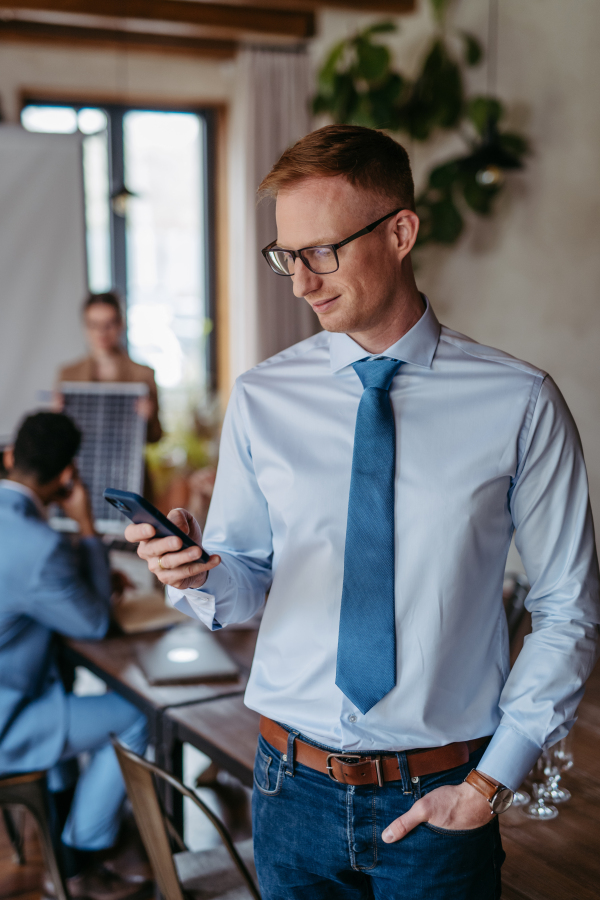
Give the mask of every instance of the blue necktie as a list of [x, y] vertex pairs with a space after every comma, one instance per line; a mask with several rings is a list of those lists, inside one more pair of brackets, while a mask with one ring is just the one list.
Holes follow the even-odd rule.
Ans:
[[364, 714], [387, 694], [396, 684], [395, 610], [394, 591], [394, 486], [395, 464], [395, 423], [389, 397], [389, 389], [401, 362], [390, 358], [376, 358], [357, 362], [353, 366], [364, 387], [358, 410], [355, 431], [345, 549], [343, 583], [337, 657], [336, 684], [351, 702]]

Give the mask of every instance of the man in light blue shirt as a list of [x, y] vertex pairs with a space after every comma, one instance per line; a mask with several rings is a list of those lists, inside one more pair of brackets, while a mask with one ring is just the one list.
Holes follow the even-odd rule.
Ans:
[[[202, 545], [213, 554], [208, 565], [196, 562], [199, 551], [180, 551], [178, 538], [152, 540], [151, 526], [128, 526], [127, 537], [141, 542], [138, 552], [170, 590], [173, 602], [213, 630], [251, 618], [268, 596], [245, 702], [263, 716], [255, 773], [254, 812], [256, 858], [263, 898], [389, 898], [475, 900], [499, 896], [502, 854], [497, 819], [542, 751], [569, 731], [595, 658], [599, 616], [597, 563], [584, 462], [577, 430], [560, 393], [548, 374], [439, 325], [429, 301], [417, 290], [409, 257], [418, 232], [408, 157], [389, 136], [353, 126], [331, 126], [313, 133], [286, 152], [260, 187], [277, 201], [277, 240], [262, 252], [276, 275], [291, 276], [295, 295], [307, 299], [325, 331], [256, 366], [236, 381], [224, 424], [218, 475]], [[513, 532], [532, 586], [527, 601], [534, 627], [511, 673], [501, 584]], [[189, 513], [174, 510], [170, 516], [198, 541], [203, 537]]]

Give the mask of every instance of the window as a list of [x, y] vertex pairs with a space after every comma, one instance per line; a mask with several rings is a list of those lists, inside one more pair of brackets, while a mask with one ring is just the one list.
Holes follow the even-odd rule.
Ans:
[[21, 122], [29, 131], [82, 134], [89, 290], [98, 292], [116, 288], [126, 301], [128, 350], [133, 360], [153, 366], [161, 395], [164, 424], [172, 431], [214, 386], [213, 282], [212, 271], [212, 115], [210, 110], [178, 111], [109, 105], [92, 106], [39, 103], [30, 102], [22, 109]]

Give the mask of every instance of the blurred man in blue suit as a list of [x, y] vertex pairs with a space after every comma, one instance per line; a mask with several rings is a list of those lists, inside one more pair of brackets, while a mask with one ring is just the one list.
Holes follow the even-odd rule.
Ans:
[[[112, 732], [138, 753], [144, 753], [147, 741], [145, 716], [117, 694], [78, 697], [64, 689], [55, 652], [55, 633], [79, 639], [101, 639], [109, 624], [111, 587], [106, 549], [96, 534], [87, 492], [79, 479], [73, 462], [81, 440], [81, 433], [66, 415], [41, 411], [24, 419], [12, 450], [4, 455], [9, 478], [0, 481], [0, 774], [49, 769], [49, 787], [58, 794], [70, 785], [65, 783], [66, 763], [87, 750], [91, 760], [79, 778], [62, 834], [63, 854], [70, 895], [98, 900], [123, 900], [141, 892], [140, 884], [120, 878], [98, 862], [117, 839], [125, 789], [109, 737]], [[67, 515], [78, 523], [80, 531], [79, 547], [75, 549], [69, 539], [51, 529], [45, 519], [45, 506], [58, 501]]]

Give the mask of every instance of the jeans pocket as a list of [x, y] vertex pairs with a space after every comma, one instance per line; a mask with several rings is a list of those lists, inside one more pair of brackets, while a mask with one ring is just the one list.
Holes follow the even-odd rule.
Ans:
[[[254, 783], [260, 793], [266, 796], [276, 796], [281, 790], [283, 780], [284, 768], [284, 764], [282, 759], [269, 753], [269, 746], [261, 739], [257, 748], [254, 769]], [[262, 743], [264, 747], [264, 751], [261, 745]]]
[[490, 822], [473, 829], [453, 830], [455, 829], [445, 829], [435, 826], [434, 826], [427, 822], [422, 823], [425, 828], [434, 833], [446, 836], [476, 836], [483, 832], [490, 827], [494, 820], [490, 816]]

